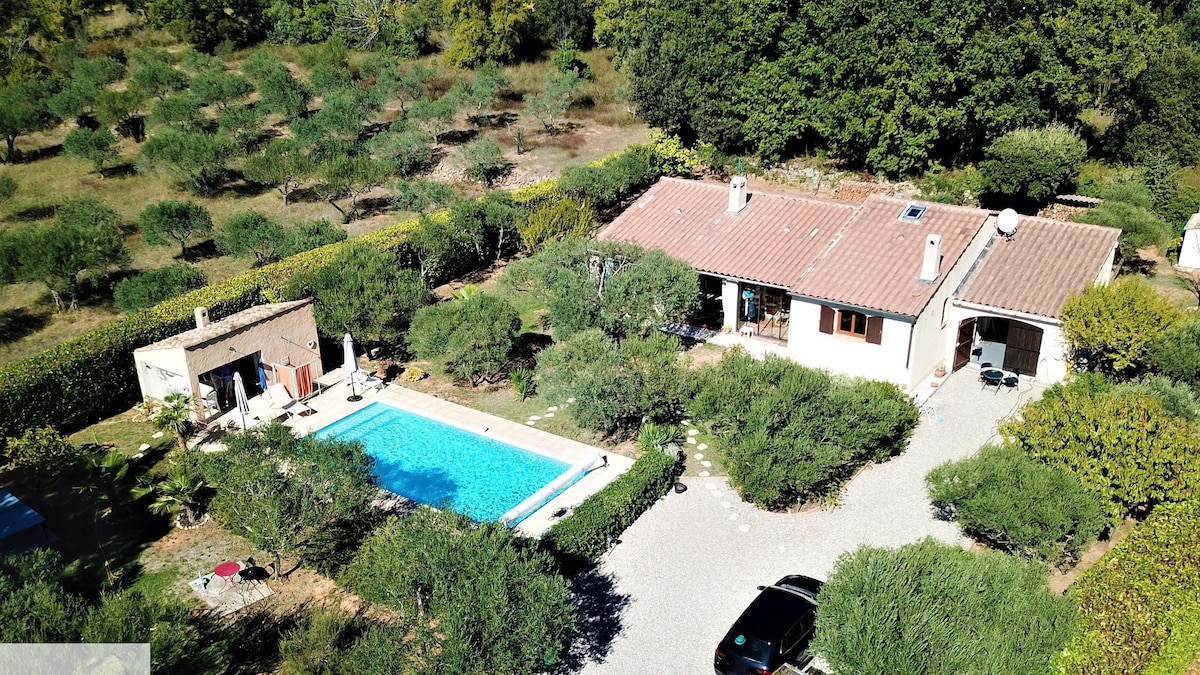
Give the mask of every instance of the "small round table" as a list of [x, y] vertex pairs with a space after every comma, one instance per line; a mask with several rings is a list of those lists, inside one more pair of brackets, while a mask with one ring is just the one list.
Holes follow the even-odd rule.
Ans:
[[213, 571], [214, 575], [220, 577], [228, 584], [234, 584], [234, 578], [242, 568], [241, 563], [233, 561], [226, 561], [216, 566]]
[[995, 386], [998, 388], [1004, 377], [1004, 371], [994, 368], [985, 368], [980, 373], [980, 377], [983, 381], [985, 386]]

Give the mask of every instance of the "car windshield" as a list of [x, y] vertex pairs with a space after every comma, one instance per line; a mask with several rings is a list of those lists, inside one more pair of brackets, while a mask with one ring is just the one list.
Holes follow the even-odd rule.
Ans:
[[741, 634], [727, 636], [723, 647], [733, 654], [757, 663], [767, 664], [772, 650], [770, 644], [759, 639]]

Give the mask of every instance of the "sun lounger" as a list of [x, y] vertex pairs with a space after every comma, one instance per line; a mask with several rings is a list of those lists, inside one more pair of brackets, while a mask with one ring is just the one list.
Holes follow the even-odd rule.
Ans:
[[267, 393], [271, 400], [272, 407], [283, 411], [290, 416], [313, 412], [313, 410], [304, 404], [292, 397], [287, 391], [283, 384], [277, 383], [267, 387]]
[[352, 375], [355, 385], [364, 389], [381, 389], [384, 385], [384, 381], [364, 371], [354, 371]]

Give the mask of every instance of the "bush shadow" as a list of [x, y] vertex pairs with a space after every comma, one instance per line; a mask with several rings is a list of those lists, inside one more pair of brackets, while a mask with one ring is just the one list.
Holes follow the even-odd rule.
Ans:
[[44, 308], [19, 307], [18, 308], [0, 311], [0, 344], [7, 344], [15, 342], [41, 330], [49, 323], [52, 313]]
[[562, 660], [553, 672], [562, 674], [579, 672], [589, 661], [603, 662], [611, 651], [612, 642], [622, 629], [622, 616], [630, 601], [630, 596], [619, 593], [616, 589], [613, 576], [602, 573], [593, 565], [585, 569], [573, 578], [571, 591], [577, 608], [576, 633]]

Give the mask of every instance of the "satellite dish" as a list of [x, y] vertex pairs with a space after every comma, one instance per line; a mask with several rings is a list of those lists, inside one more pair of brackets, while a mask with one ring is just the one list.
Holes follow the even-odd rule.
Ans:
[[1010, 237], [1016, 232], [1018, 224], [1018, 214], [1013, 208], [1005, 208], [999, 212], [997, 219], [996, 226], [997, 231], [1004, 237]]

